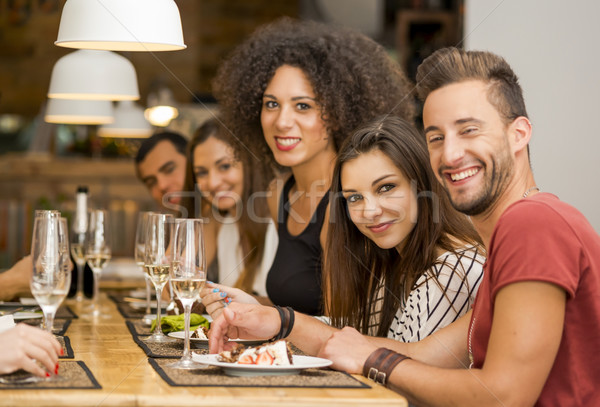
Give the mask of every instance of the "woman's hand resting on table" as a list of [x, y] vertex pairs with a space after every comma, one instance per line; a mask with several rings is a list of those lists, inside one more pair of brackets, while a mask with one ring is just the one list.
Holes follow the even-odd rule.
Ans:
[[239, 289], [210, 282], [207, 282], [204, 288], [201, 292], [201, 300], [206, 309], [206, 311], [214, 320], [222, 313], [223, 309], [233, 302], [252, 304], [259, 304], [258, 300], [253, 296]]
[[[0, 334], [0, 374], [4, 374], [11, 373], [20, 369], [23, 369], [41, 377], [49, 377], [51, 373], [58, 374], [58, 357], [63, 351], [61, 346], [52, 334], [37, 328], [29, 326], [25, 324], [18, 324], [17, 326], [1, 333]], [[40, 363], [46, 370], [39, 366]]]
[[350, 327], [345, 327], [332, 335], [323, 346], [318, 354], [319, 357], [331, 360], [333, 363], [332, 368], [354, 374], [362, 374], [364, 364], [371, 353], [378, 348], [355, 329]]

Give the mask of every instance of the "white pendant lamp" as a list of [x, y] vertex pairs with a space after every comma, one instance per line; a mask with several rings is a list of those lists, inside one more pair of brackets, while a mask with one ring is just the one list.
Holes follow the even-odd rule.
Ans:
[[102, 137], [127, 138], [144, 138], [149, 137], [152, 133], [152, 127], [149, 122], [145, 119], [143, 109], [131, 101], [119, 101], [114, 111], [114, 117], [115, 119], [113, 123], [101, 126], [98, 130], [98, 135]]
[[62, 12], [56, 45], [69, 48], [123, 51], [168, 51], [185, 49], [179, 10], [173, 0], [67, 0]]
[[48, 99], [46, 109], [44, 120], [49, 123], [78, 124], [105, 124], [114, 122], [112, 101], [87, 100], [57, 99]]
[[77, 50], [60, 58], [53, 67], [48, 94], [50, 98], [97, 100], [135, 100], [140, 99], [136, 74], [133, 64], [126, 58], [114, 52], [93, 50]]

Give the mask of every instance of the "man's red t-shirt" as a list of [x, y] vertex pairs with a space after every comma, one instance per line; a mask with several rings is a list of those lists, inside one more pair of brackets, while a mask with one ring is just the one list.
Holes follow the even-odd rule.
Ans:
[[600, 237], [581, 213], [555, 196], [547, 193], [538, 193], [532, 197], [515, 202], [503, 213], [494, 230], [488, 250], [488, 257], [484, 269], [484, 276], [473, 309], [470, 347], [473, 353], [474, 367], [481, 368], [485, 359], [492, 323], [495, 296], [501, 288], [509, 284], [524, 281], [540, 281], [552, 283], [564, 289], [567, 295], [564, 331], [556, 359], [536, 406], [600, 406], [600, 302]]

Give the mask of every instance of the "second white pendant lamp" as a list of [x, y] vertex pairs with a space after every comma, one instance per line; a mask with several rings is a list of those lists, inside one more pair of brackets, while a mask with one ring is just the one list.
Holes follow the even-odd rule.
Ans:
[[67, 0], [62, 12], [56, 45], [71, 48], [123, 51], [161, 51], [180, 50], [185, 48], [179, 11], [173, 0]]
[[149, 137], [152, 133], [152, 127], [149, 122], [145, 119], [143, 109], [131, 101], [119, 101], [114, 111], [114, 117], [115, 119], [113, 123], [101, 126], [98, 130], [98, 135], [102, 137], [135, 138], [144, 138]]
[[114, 122], [113, 107], [111, 101], [102, 101], [62, 99], [48, 99], [46, 109], [44, 120], [49, 123], [78, 124], [106, 124]]
[[133, 64], [126, 58], [116, 53], [110, 51], [88, 50], [77, 50], [60, 58], [53, 67], [48, 94], [48, 98], [99, 100], [135, 100], [140, 99], [136, 73]]

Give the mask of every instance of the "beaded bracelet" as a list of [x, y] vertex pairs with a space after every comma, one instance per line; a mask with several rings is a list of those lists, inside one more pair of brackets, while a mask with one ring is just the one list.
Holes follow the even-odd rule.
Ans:
[[399, 363], [407, 359], [411, 359], [409, 357], [386, 348], [379, 348], [371, 353], [367, 359], [363, 367], [363, 375], [373, 381], [385, 386], [392, 371]]

